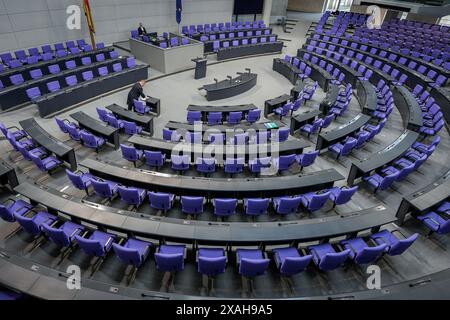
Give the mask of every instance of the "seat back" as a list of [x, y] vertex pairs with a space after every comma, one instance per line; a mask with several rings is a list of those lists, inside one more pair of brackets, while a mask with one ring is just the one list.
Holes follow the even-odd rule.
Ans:
[[249, 198], [251, 199], [246, 199], [246, 214], [253, 215], [259, 215], [267, 213], [267, 211], [269, 204], [270, 200], [267, 198], [261, 199]]
[[339, 194], [335, 199], [334, 201], [336, 205], [339, 205], [344, 204], [351, 200], [352, 196], [355, 194], [358, 189], [358, 186], [353, 186], [355, 187], [347, 187], [341, 188]]
[[302, 154], [299, 161], [301, 166], [304, 167], [311, 165], [312, 165], [319, 154], [319, 151], [311, 151], [313, 152], [309, 152]]
[[92, 185], [95, 193], [99, 196], [105, 198], [111, 198], [113, 195], [113, 191], [110, 187], [108, 183], [104, 181], [92, 180]]
[[365, 248], [355, 256], [354, 261], [358, 264], [366, 264], [371, 263], [377, 259], [384, 251], [387, 246], [387, 244], [380, 244], [380, 245], [373, 247], [367, 247]]
[[399, 240], [389, 248], [388, 249], [388, 254], [392, 256], [401, 254], [405, 251], [415, 242], [419, 235], [420, 234], [416, 233], [405, 239]]
[[221, 257], [204, 257], [200, 256], [198, 259], [198, 272], [209, 276], [214, 276], [225, 272], [226, 264], [226, 258], [225, 256]]
[[13, 212], [11, 212], [9, 208], [2, 204], [0, 204], [0, 217], [4, 220], [10, 222], [14, 222], [15, 220]]
[[71, 171], [67, 169], [65, 169], [67, 175], [69, 179], [75, 187], [81, 190], [84, 190], [86, 187], [82, 179], [82, 176]]
[[184, 258], [183, 254], [179, 253], [179, 254], [156, 253], [155, 253], [155, 258], [157, 269], [158, 271], [171, 272], [180, 271], [184, 269]]
[[146, 158], [146, 163], [151, 166], [156, 166], [158, 167], [163, 165], [164, 163], [164, 157], [161, 151], [152, 151], [144, 150], [145, 160]]
[[239, 273], [244, 276], [251, 277], [262, 275], [265, 273], [268, 267], [270, 260], [268, 259], [252, 259], [242, 258], [240, 262], [239, 269]]
[[100, 242], [101, 241], [84, 238], [80, 236], [76, 235], [75, 237], [77, 241], [78, 246], [87, 254], [91, 256], [100, 257], [104, 256], [105, 254], [105, 250]]
[[224, 216], [232, 215], [236, 213], [237, 199], [214, 199], [214, 213], [217, 215], [226, 215]]
[[281, 265], [280, 269], [280, 273], [282, 274], [289, 275], [293, 275], [298, 273], [304, 271], [309, 264], [313, 256], [309, 255], [305, 255], [307, 256], [295, 257], [286, 257]]
[[281, 197], [279, 205], [277, 209], [277, 213], [282, 214], [286, 214], [293, 213], [297, 212], [301, 199], [301, 197], [297, 196], [299, 197]]
[[319, 194], [314, 194], [308, 204], [308, 210], [313, 211], [321, 209], [325, 204], [328, 200], [331, 193], [331, 191], [329, 191]]
[[291, 165], [295, 162], [295, 154], [292, 154], [290, 155], [281, 156], [280, 155], [278, 164], [279, 164], [278, 170], [288, 170]]
[[335, 269], [341, 266], [346, 260], [350, 251], [349, 249], [348, 249], [338, 253], [327, 253], [321, 260], [319, 264], [319, 269], [324, 271], [331, 270]]
[[157, 209], [164, 210], [170, 209], [171, 207], [171, 195], [167, 193], [151, 192], [149, 192], [149, 195], [151, 206]]
[[198, 197], [182, 196], [181, 199], [182, 207], [182, 211], [186, 213], [196, 214], [198, 213], [202, 213], [203, 211], [203, 206], [204, 198], [202, 197]]
[[14, 216], [16, 220], [26, 232], [34, 236], [37, 236], [41, 234], [41, 230], [40, 227], [32, 218], [28, 217], [22, 215], [14, 214]]
[[130, 187], [128, 187], [118, 186], [118, 191], [121, 198], [124, 201], [130, 205], [137, 205], [141, 204], [141, 200], [138, 189]]
[[41, 226], [43, 230], [44, 233], [48, 236], [50, 240], [58, 245], [65, 247], [67, 247], [71, 245], [71, 241], [69, 238], [61, 228], [55, 228], [49, 225], [45, 224]]

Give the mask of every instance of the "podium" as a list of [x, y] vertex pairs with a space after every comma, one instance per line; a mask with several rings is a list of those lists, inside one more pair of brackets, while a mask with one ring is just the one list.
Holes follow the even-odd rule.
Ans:
[[191, 61], [195, 62], [195, 74], [194, 78], [196, 79], [200, 79], [205, 77], [206, 76], [207, 64], [207, 59], [205, 58], [196, 58], [191, 60]]

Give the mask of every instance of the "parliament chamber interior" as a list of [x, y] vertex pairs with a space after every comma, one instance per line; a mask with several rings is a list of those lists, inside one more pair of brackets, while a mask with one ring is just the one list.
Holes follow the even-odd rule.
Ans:
[[61, 299], [67, 300], [128, 299], [163, 300], [218, 299], [294, 299], [330, 300], [349, 299], [450, 299], [450, 137], [450, 3], [446, 1], [276, 0], [184, 0], [163, 1], [139, 0], [116, 1], [0, 0], [0, 300]]

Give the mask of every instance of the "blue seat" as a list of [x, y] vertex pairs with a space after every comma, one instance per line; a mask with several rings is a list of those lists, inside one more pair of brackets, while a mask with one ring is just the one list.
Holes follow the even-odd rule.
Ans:
[[269, 265], [270, 260], [268, 259], [263, 251], [259, 249], [237, 249], [236, 252], [237, 261], [239, 272], [242, 276], [249, 277], [253, 277], [263, 275], [266, 271]]
[[293, 104], [289, 102], [288, 102], [283, 105], [275, 109], [274, 108], [274, 113], [280, 116], [280, 118], [281, 120], [283, 116], [287, 116], [290, 112], [293, 106]]
[[283, 215], [287, 214], [296, 213], [300, 204], [301, 200], [301, 196], [295, 196], [293, 197], [277, 197], [273, 198], [273, 204], [275, 209], [278, 214], [283, 214]]
[[39, 169], [46, 172], [51, 173], [52, 170], [58, 167], [63, 164], [60, 160], [55, 157], [51, 156], [42, 159], [37, 155], [30, 153], [31, 160], [32, 160]]
[[215, 172], [216, 168], [216, 159], [212, 158], [197, 158], [196, 163], [197, 171], [201, 173], [206, 174]]
[[287, 141], [289, 137], [290, 133], [290, 128], [282, 128], [274, 132], [276, 133], [271, 135], [271, 139], [272, 141], [281, 142]]
[[258, 158], [249, 160], [249, 165], [250, 171], [257, 174], [261, 173], [262, 170], [269, 170], [269, 169], [271, 166], [272, 162], [272, 158], [270, 157], [265, 157], [261, 158]]
[[255, 216], [259, 215], [266, 214], [270, 203], [270, 199], [268, 198], [245, 198], [244, 201], [244, 207], [246, 215]]
[[252, 123], [254, 123], [260, 120], [261, 114], [261, 110], [259, 109], [254, 109], [249, 111], [246, 118], [247, 122]]
[[329, 150], [334, 153], [338, 155], [336, 159], [339, 159], [340, 156], [345, 156], [351, 153], [351, 152], [356, 145], [357, 141], [355, 138], [349, 137], [342, 142], [344, 143], [338, 143], [334, 144], [329, 147]]
[[[387, 244], [385, 251], [388, 255], [392, 256], [401, 254], [409, 248], [419, 236], [417, 232], [413, 234], [407, 238], [397, 230], [391, 232], [387, 230], [383, 230], [379, 232], [371, 235], [370, 238], [379, 245], [383, 244]], [[400, 233], [405, 239], [400, 239], [396, 236], [395, 236], [394, 232]]]
[[189, 170], [190, 164], [190, 156], [188, 155], [184, 155], [180, 156], [172, 154], [171, 157], [171, 167], [174, 171], [175, 170], [182, 172], [188, 170]]
[[230, 216], [235, 214], [236, 212], [237, 203], [237, 199], [225, 198], [216, 198], [214, 199], [213, 200], [214, 210], [214, 214], [218, 216]]
[[209, 112], [207, 116], [208, 121], [208, 125], [217, 125], [222, 123], [222, 112]]
[[375, 262], [382, 254], [386, 248], [388, 244], [382, 244], [375, 246], [370, 246], [360, 237], [356, 238], [344, 240], [340, 242], [344, 248], [350, 250], [349, 255], [350, 259], [352, 259], [355, 263], [360, 264], [367, 264]]
[[107, 198], [111, 201], [117, 194], [118, 189], [118, 185], [116, 182], [98, 179], [98, 180], [93, 179], [91, 181], [95, 194], [103, 198]]
[[75, 236], [77, 235], [81, 235], [85, 228], [85, 227], [79, 224], [70, 221], [66, 221], [61, 225], [56, 227], [46, 224], [41, 225], [42, 230], [51, 241], [60, 246], [65, 247], [70, 247], [74, 244]]
[[71, 171], [67, 169], [65, 169], [67, 175], [71, 182], [72, 182], [73, 186], [80, 190], [84, 190], [88, 196], [89, 194], [88, 190], [91, 185], [91, 180], [95, 178], [89, 173], [84, 173], [80, 171], [74, 172]]
[[397, 178], [401, 172], [397, 171], [399, 172], [394, 173], [384, 176], [384, 177], [376, 173], [372, 175], [363, 177], [363, 180], [367, 182], [374, 187], [374, 193], [375, 193], [379, 190], [383, 190], [388, 189]]
[[118, 186], [118, 192], [122, 200], [123, 201], [127, 203], [129, 205], [135, 206], [137, 208], [142, 204], [147, 195], [147, 191], [145, 189], [141, 189], [132, 187]]
[[279, 158], [272, 159], [275, 166], [278, 170], [280, 172], [286, 171], [294, 164], [296, 159], [296, 155], [295, 154], [291, 154], [289, 155], [279, 156]]
[[83, 131], [80, 131], [80, 136], [82, 144], [87, 147], [95, 149], [98, 154], [100, 148], [107, 142], [104, 138], [96, 136], [86, 131], [81, 130]]
[[183, 245], [161, 245], [155, 254], [155, 258], [157, 270], [163, 272], [171, 272], [182, 271], [184, 268], [184, 263], [186, 247]]
[[202, 115], [200, 111], [188, 111], [187, 118], [187, 122], [192, 125], [196, 122], [197, 122], [202, 120]]
[[53, 224], [57, 219], [57, 217], [45, 211], [39, 211], [34, 215], [30, 217], [18, 213], [14, 213], [14, 217], [24, 230], [28, 233], [35, 237], [41, 236], [42, 232], [42, 226], [46, 224], [49, 225]]
[[144, 155], [146, 162], [147, 165], [151, 167], [157, 167], [158, 169], [164, 165], [166, 159], [166, 155], [160, 151], [152, 151], [144, 150]]
[[303, 153], [299, 155], [296, 155], [296, 160], [300, 166], [300, 171], [305, 167], [312, 165], [316, 159], [319, 154], [319, 151], [310, 151], [312, 152]]
[[85, 253], [91, 256], [99, 257], [104, 258], [110, 250], [114, 241], [116, 240], [116, 235], [96, 230], [90, 234], [87, 238], [79, 235], [75, 235], [75, 239], [76, 239], [79, 246]]
[[358, 186], [352, 187], [347, 187], [345, 186], [341, 188], [337, 187], [331, 189], [330, 192], [330, 198], [333, 202], [333, 207], [344, 204], [350, 201], [352, 197], [356, 192], [358, 190]]
[[321, 123], [322, 123], [321, 119], [317, 119], [311, 124], [306, 124], [300, 128], [301, 133], [302, 132], [306, 132], [308, 137], [309, 138], [311, 134], [317, 133], [320, 128]]
[[279, 271], [281, 275], [290, 276], [299, 273], [305, 270], [309, 264], [312, 258], [312, 255], [301, 256], [297, 249], [293, 247], [288, 247], [284, 248], [278, 248], [273, 250], [274, 256], [274, 260]]
[[165, 193], [159, 192], [149, 192], [150, 206], [155, 209], [160, 210], [164, 212], [172, 208], [175, 196], [174, 194]]
[[131, 265], [137, 268], [143, 264], [147, 257], [150, 251], [152, 244], [149, 242], [144, 241], [133, 238], [129, 238], [124, 244], [113, 243], [112, 246], [115, 252], [115, 253], [122, 262], [128, 265]]
[[30, 204], [20, 199], [13, 199], [9, 198], [5, 203], [1, 204], [0, 205], [0, 217], [4, 220], [8, 222], [12, 222], [16, 221], [15, 217], [13, 216], [16, 214], [22, 216], [26, 214], [31, 210], [33, 209], [33, 205]]
[[301, 200], [303, 207], [307, 210], [311, 212], [319, 210], [325, 205], [328, 200], [330, 196], [331, 192], [330, 190], [322, 190], [324, 191], [317, 192], [313, 192], [307, 193], [301, 196]]
[[237, 124], [241, 122], [242, 118], [243, 115], [241, 111], [233, 111], [235, 112], [231, 112], [228, 114], [227, 121], [230, 124]]
[[172, 130], [167, 128], [163, 128], [163, 139], [167, 141], [175, 142], [179, 142], [181, 139], [181, 134], [178, 134], [176, 130]]
[[142, 126], [138, 126], [135, 122], [123, 120], [122, 121], [125, 134], [132, 135], [139, 134], [142, 132], [143, 128]]
[[309, 249], [313, 257], [313, 260], [320, 270], [325, 271], [332, 270], [337, 268], [344, 264], [348, 257], [350, 253], [349, 249], [340, 252], [336, 252], [336, 251], [330, 243], [320, 244], [321, 245], [310, 246]]
[[182, 212], [187, 214], [191, 214], [195, 216], [199, 214], [203, 213], [203, 209], [204, 197], [203, 197], [182, 196], [181, 199], [182, 208]]
[[198, 251], [198, 272], [205, 275], [210, 276], [216, 276], [225, 272], [227, 261], [227, 257], [223, 248], [200, 248]]
[[434, 232], [438, 233], [439, 234], [446, 234], [450, 232], [450, 217], [448, 214], [444, 213], [442, 215], [436, 212], [432, 211], [423, 215], [417, 216], [417, 220], [418, 219], [424, 223], [425, 225], [430, 231], [428, 235], [430, 235]]
[[244, 158], [240, 158], [234, 159], [227, 158], [225, 161], [224, 166], [224, 171], [230, 175], [243, 172], [245, 159]]
[[142, 150], [139, 150], [137, 149], [133, 146], [129, 146], [122, 144], [120, 145], [121, 149], [123, 158], [131, 162], [133, 162], [134, 167], [136, 167], [136, 162], [141, 160], [142, 159], [144, 154]]

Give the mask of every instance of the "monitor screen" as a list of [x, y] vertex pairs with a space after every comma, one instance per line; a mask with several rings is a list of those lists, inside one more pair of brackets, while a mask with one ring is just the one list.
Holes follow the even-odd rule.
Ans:
[[263, 6], [264, 0], [235, 0], [234, 3], [234, 15], [251, 14], [262, 14], [263, 10]]

